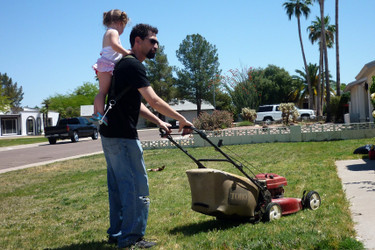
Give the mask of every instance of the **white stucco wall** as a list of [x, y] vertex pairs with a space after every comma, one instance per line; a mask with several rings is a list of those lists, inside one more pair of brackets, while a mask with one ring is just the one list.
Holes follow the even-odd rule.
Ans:
[[[20, 117], [21, 127], [21, 135], [28, 135], [27, 132], [27, 119], [30, 118], [34, 119], [34, 133], [38, 134], [37, 128], [38, 130], [39, 124], [37, 123], [40, 123], [40, 133], [44, 133], [44, 129], [43, 124], [44, 124], [43, 119], [43, 114], [39, 112], [40, 111], [35, 109], [33, 110], [29, 110], [25, 109], [24, 111], [20, 112], [21, 118]], [[52, 121], [52, 126], [56, 126], [59, 117], [59, 113], [53, 111], [49, 111], [48, 114], [48, 118], [53, 120]]]
[[360, 84], [351, 88], [351, 99], [349, 113], [350, 111], [350, 121], [353, 122], [360, 122], [373, 121], [371, 114], [373, 108], [371, 103], [370, 100], [370, 96], [369, 91], [365, 91], [364, 84]]
[[[39, 109], [28, 108], [24, 108], [24, 110], [20, 112], [15, 114], [9, 113], [1, 113], [1, 115], [0, 119], [11, 119], [15, 121], [16, 125], [16, 130], [14, 133], [8, 134], [0, 134], [4, 136], [11, 135], [40, 135], [44, 133], [43, 121], [43, 117], [42, 113], [39, 112]], [[59, 113], [52, 111], [51, 110], [48, 114], [49, 119], [53, 120], [52, 121], [52, 125], [56, 125], [57, 122], [59, 117]], [[27, 121], [29, 118], [33, 123], [33, 128], [34, 128], [32, 132], [28, 134]]]
[[[374, 108], [371, 101], [370, 94], [370, 90], [372, 83], [372, 76], [375, 76], [375, 61], [365, 64], [361, 70], [356, 77], [356, 81], [349, 83], [346, 88], [346, 91], [350, 91], [351, 95], [351, 99], [349, 107], [350, 118], [350, 122], [368, 122], [368, 121], [372, 122], [375, 120], [372, 116], [372, 111]], [[368, 89], [365, 88], [366, 84], [368, 84]]]

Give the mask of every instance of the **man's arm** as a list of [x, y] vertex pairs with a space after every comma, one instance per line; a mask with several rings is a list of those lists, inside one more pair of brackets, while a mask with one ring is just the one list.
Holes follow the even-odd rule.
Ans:
[[171, 132], [169, 128], [170, 126], [171, 128], [171, 124], [165, 122], [160, 119], [155, 115], [142, 103], [141, 104], [140, 111], [140, 115], [144, 118], [152, 122], [157, 125], [161, 128], [167, 132]]
[[150, 105], [153, 108], [164, 115], [172, 118], [179, 121], [179, 131], [180, 131], [186, 126], [190, 127], [193, 126], [190, 122], [186, 120], [187, 119], [173, 109], [163, 100], [155, 93], [152, 87], [148, 86], [149, 87], [144, 87], [138, 89], [141, 94]]

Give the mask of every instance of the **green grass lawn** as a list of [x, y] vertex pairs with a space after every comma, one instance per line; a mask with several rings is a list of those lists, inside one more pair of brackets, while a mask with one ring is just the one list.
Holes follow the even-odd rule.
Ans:
[[[304, 210], [272, 222], [255, 224], [221, 220], [195, 212], [190, 209], [191, 203], [190, 189], [185, 171], [196, 167], [194, 163], [178, 149], [160, 150], [146, 150], [144, 154], [147, 168], [166, 167], [162, 172], [149, 172], [151, 204], [146, 238], [158, 242], [156, 249], [363, 249], [363, 244], [355, 240], [355, 232], [349, 209], [349, 205], [336, 172], [335, 161], [363, 157], [351, 154], [355, 148], [371, 143], [371, 139], [344, 141], [258, 144], [231, 146], [226, 147], [243, 158], [261, 172], [272, 172], [286, 177], [288, 181], [285, 191], [285, 197], [301, 197], [303, 190], [316, 190], [322, 198], [322, 206], [316, 211]], [[117, 246], [106, 244], [106, 231], [108, 227], [108, 208], [105, 161], [103, 154], [0, 174], [0, 249], [113, 249]], [[218, 155], [210, 148], [187, 149], [199, 159]], [[231, 165], [212, 163], [207, 166], [239, 174]]]
[[48, 142], [48, 139], [43, 136], [36, 136], [30, 137], [32, 136], [29, 136], [25, 137], [21, 137], [5, 138], [7, 137], [0, 138], [0, 147], [17, 146], [15, 145], [29, 144], [45, 142]]

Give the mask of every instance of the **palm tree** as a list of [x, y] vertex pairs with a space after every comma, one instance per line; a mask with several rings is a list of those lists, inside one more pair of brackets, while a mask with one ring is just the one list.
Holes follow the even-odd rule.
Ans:
[[285, 2], [283, 5], [285, 9], [289, 19], [290, 21], [293, 14], [297, 19], [298, 27], [298, 31], [300, 42], [303, 60], [304, 62], [304, 69], [305, 67], [307, 77], [309, 94], [309, 108], [312, 108], [313, 101], [312, 90], [306, 59], [303, 45], [301, 31], [300, 16], [303, 15], [307, 18], [310, 12], [310, 10], [309, 6], [312, 2], [309, 0], [290, 0], [289, 2]]
[[[312, 25], [308, 26], [307, 30], [309, 31], [309, 38], [311, 41], [313, 43], [317, 41], [319, 42], [320, 57], [319, 64], [319, 82], [321, 82], [324, 70], [323, 69], [323, 44], [321, 34], [322, 31], [321, 26], [322, 22], [320, 18], [316, 16], [316, 20], [312, 22]], [[334, 39], [334, 33], [336, 29], [335, 25], [329, 25], [330, 18], [327, 15], [324, 19], [326, 33], [326, 44], [328, 48], [332, 48], [333, 47]], [[318, 100], [317, 105], [317, 115], [320, 116], [322, 115], [323, 100], [324, 96], [322, 94], [324, 87], [324, 82], [322, 82], [322, 86], [319, 85], [317, 89]]]
[[336, 0], [335, 3], [335, 17], [336, 35], [336, 80], [337, 96], [339, 96], [341, 95], [340, 84], [341, 86], [340, 79], [340, 69], [339, 50], [339, 31], [338, 26], [339, 8], [339, 0]]
[[[306, 70], [295, 70], [295, 72], [299, 75], [296, 75], [292, 76], [293, 80], [295, 83], [297, 87], [290, 95], [290, 98], [300, 106], [302, 106], [304, 98], [309, 95], [307, 82], [309, 81], [307, 79]], [[317, 88], [319, 85], [318, 69], [318, 65], [309, 63], [308, 68], [308, 76], [309, 74], [311, 84], [313, 100], [315, 100], [315, 102], [318, 102], [315, 97], [317, 97]]]
[[[326, 74], [325, 73], [326, 92], [330, 94], [330, 85], [329, 76], [328, 57], [327, 48], [326, 37], [325, 33], [326, 33], [324, 21], [324, 0], [319, 0], [320, 9], [321, 23], [321, 35], [323, 52], [324, 60], [324, 66]], [[330, 99], [330, 95], [328, 94], [326, 96], [327, 113], [326, 120], [328, 122], [332, 121], [331, 120]]]
[[[294, 102], [298, 104], [298, 106], [302, 106], [304, 100], [308, 94], [307, 86], [307, 82], [305, 70], [295, 70], [295, 72], [299, 75], [293, 75], [292, 77], [294, 84], [294, 86], [296, 86], [295, 90], [289, 94], [289, 99]], [[319, 99], [317, 95], [317, 91], [318, 87], [320, 84], [320, 78], [318, 72], [320, 67], [316, 64], [312, 64], [310, 63], [308, 67], [309, 74], [311, 79], [313, 95], [314, 99], [315, 102], [319, 102]], [[335, 93], [334, 89], [330, 88], [329, 95], [331, 95]], [[327, 96], [327, 92], [323, 90], [322, 96]]]
[[44, 99], [42, 103], [43, 107], [40, 110], [40, 111], [43, 115], [43, 122], [44, 130], [47, 126], [48, 128], [48, 118], [49, 106], [51, 102], [50, 99]]

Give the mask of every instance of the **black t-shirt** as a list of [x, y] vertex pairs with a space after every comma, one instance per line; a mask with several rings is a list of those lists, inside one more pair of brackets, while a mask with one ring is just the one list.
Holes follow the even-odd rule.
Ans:
[[109, 105], [109, 101], [117, 98], [127, 86], [131, 86], [120, 99], [116, 101], [116, 103], [110, 111], [107, 114], [108, 125], [102, 124], [100, 127], [100, 133], [106, 137], [111, 137], [131, 139], [138, 139], [138, 134], [136, 128], [138, 120], [142, 96], [138, 90], [140, 88], [150, 86], [150, 84], [146, 75], [146, 71], [144, 66], [133, 54], [133, 57], [125, 57], [118, 62], [113, 72], [113, 77], [110, 89], [109, 88], [107, 106]]

